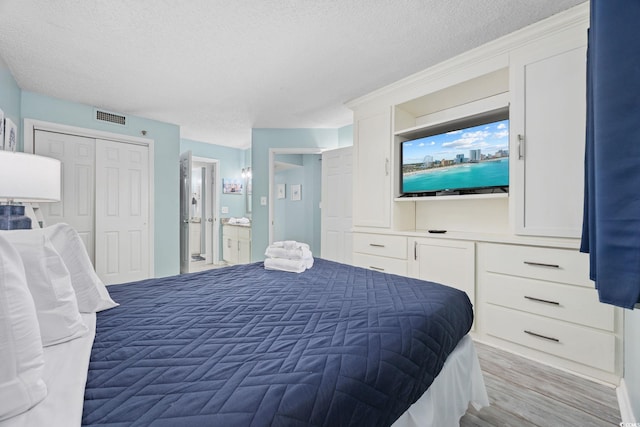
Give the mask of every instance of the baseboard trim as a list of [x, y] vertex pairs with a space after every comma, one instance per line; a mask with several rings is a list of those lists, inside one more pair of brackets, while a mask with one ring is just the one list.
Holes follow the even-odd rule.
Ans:
[[637, 423], [635, 416], [632, 409], [627, 387], [624, 378], [620, 380], [620, 385], [616, 388], [616, 392], [620, 409], [622, 421], [624, 423]]

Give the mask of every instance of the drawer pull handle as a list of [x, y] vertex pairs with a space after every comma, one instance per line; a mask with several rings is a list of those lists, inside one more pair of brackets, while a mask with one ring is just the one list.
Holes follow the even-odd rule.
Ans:
[[525, 294], [524, 298], [530, 300], [537, 302], [544, 303], [548, 304], [555, 305], [559, 306], [560, 304], [559, 302], [548, 300], [538, 298], [527, 296]]
[[518, 143], [518, 159], [520, 160], [524, 158], [524, 149], [525, 139], [524, 135], [520, 134], [517, 135]]
[[526, 330], [523, 331], [523, 332], [529, 335], [544, 339], [558, 343], [560, 342], [559, 339], [551, 337], [550, 337]]
[[386, 245], [378, 244], [370, 243], [369, 245], [373, 247], [375, 247], [384, 248], [385, 246]]
[[553, 264], [541, 263], [536, 262], [524, 261], [524, 265], [525, 264], [532, 266], [537, 266], [553, 268], [559, 268], [561, 267], [557, 264]]
[[376, 266], [370, 266], [369, 268], [373, 270], [380, 271], [384, 272], [385, 271], [384, 268], [374, 267]]

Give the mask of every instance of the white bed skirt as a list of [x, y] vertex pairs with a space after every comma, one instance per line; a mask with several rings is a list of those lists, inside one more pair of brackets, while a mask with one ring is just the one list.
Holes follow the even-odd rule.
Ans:
[[459, 420], [467, 411], [469, 404], [473, 405], [476, 410], [489, 405], [489, 402], [476, 351], [471, 338], [468, 334], [460, 342], [447, 359], [441, 371], [430, 387], [391, 427], [454, 427], [459, 426]]

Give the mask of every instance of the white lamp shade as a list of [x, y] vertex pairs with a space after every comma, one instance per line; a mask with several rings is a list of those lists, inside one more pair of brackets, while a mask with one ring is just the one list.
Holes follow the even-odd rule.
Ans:
[[60, 200], [61, 176], [61, 165], [60, 160], [31, 154], [16, 152], [0, 151], [0, 200], [24, 202], [52, 202]]

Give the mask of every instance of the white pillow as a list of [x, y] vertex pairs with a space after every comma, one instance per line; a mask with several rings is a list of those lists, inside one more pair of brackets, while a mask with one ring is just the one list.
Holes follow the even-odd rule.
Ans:
[[60, 223], [45, 228], [44, 233], [51, 241], [55, 248], [62, 258], [71, 276], [71, 282], [76, 294], [79, 310], [83, 313], [91, 313], [98, 312], [120, 305], [112, 300], [105, 286], [96, 273], [83, 243], [76, 230], [67, 224]]
[[0, 401], [0, 421], [26, 411], [46, 397], [48, 389], [42, 378], [44, 364], [43, 351], [36, 311], [33, 300], [27, 286], [24, 268], [18, 252], [0, 235]]
[[0, 235], [6, 238], [17, 250], [21, 257], [26, 275], [28, 287], [35, 303], [43, 346], [52, 345], [68, 341], [85, 334], [88, 330], [81, 317], [68, 271], [62, 259], [52, 244], [41, 229], [4, 231]]

